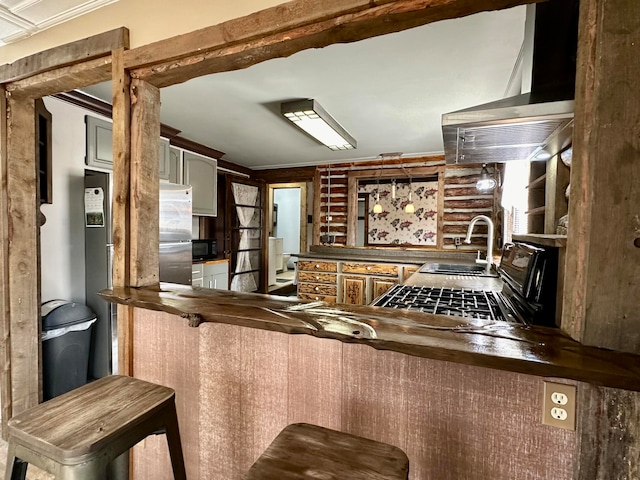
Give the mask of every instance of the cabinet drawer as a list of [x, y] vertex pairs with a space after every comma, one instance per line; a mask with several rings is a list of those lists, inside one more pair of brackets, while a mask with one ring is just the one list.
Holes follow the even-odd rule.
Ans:
[[328, 296], [308, 294], [302, 293], [298, 293], [297, 297], [304, 300], [323, 301], [330, 304], [335, 304], [336, 302], [336, 296]]
[[203, 275], [203, 264], [193, 264], [192, 267], [192, 277], [195, 278], [201, 278]]
[[301, 282], [323, 283], [328, 284], [336, 284], [336, 274], [315, 272], [298, 272], [298, 281]]
[[370, 264], [362, 263], [348, 263], [346, 262], [342, 264], [342, 273], [367, 274], [371, 274], [398, 277], [398, 269], [397, 265]]
[[318, 295], [324, 295], [337, 296], [337, 285], [330, 285], [307, 283], [298, 283], [298, 293], [304, 293]]
[[337, 272], [337, 262], [309, 261], [298, 261], [298, 271], [312, 271], [333, 272]]

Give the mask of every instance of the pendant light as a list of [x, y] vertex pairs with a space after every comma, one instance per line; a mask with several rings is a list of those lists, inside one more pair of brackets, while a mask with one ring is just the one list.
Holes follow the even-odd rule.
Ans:
[[373, 212], [377, 214], [382, 213], [383, 210], [379, 200], [380, 200], [379, 195], [379, 191], [377, 191], [376, 194], [376, 201], [373, 208]]
[[414, 213], [415, 209], [415, 207], [412, 201], [412, 184], [411, 177], [409, 177], [409, 187], [408, 202], [405, 207], [404, 212], [410, 214]]
[[380, 196], [379, 192], [380, 190], [380, 186], [379, 181], [382, 170], [384, 167], [384, 157], [381, 153], [381, 165], [376, 181], [376, 200], [373, 209], [373, 213], [378, 214], [382, 213], [383, 209], [380, 203]]
[[494, 190], [496, 186], [496, 180], [489, 174], [486, 163], [485, 165], [484, 163], [481, 172], [481, 178], [477, 181], [476, 185], [476, 189], [481, 192], [486, 193], [490, 192]]
[[391, 194], [392, 201], [396, 199], [396, 180], [394, 179], [392, 179]]

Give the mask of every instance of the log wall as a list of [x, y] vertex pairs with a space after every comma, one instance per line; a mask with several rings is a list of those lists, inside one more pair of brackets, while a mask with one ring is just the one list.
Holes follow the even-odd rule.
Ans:
[[[483, 214], [493, 218], [497, 227], [501, 224], [499, 208], [499, 193], [482, 194], [476, 190], [475, 185], [480, 176], [482, 165], [454, 166], [445, 165], [443, 156], [427, 157], [397, 160], [385, 163], [384, 169], [389, 168], [442, 167], [441, 182], [443, 194], [439, 199], [438, 215], [439, 219], [438, 240], [438, 249], [466, 251], [486, 250], [487, 229], [480, 223], [474, 231], [471, 245], [463, 244], [455, 248], [454, 237], [465, 237], [469, 222], [474, 216]], [[313, 239], [313, 244], [320, 244], [320, 236], [328, 231], [336, 236], [335, 245], [347, 246], [349, 195], [348, 176], [351, 171], [371, 171], [371, 178], [375, 178], [382, 164], [378, 161], [331, 165], [318, 167], [320, 182], [320, 191], [316, 198], [319, 203], [315, 209], [320, 224]], [[327, 222], [328, 213], [332, 217], [328, 226]], [[398, 177], [398, 181], [407, 181], [406, 177], [402, 178]]]
[[[134, 361], [136, 376], [172, 387], [177, 391], [178, 414], [189, 480], [238, 479], [286, 424], [297, 422], [308, 422], [368, 437], [396, 445], [406, 451], [410, 461], [410, 479], [475, 480], [550, 478], [561, 480], [573, 478], [576, 432], [540, 425], [543, 378], [422, 358], [304, 335], [292, 335], [224, 324], [204, 323], [197, 328], [187, 327], [187, 321], [174, 315], [135, 308]], [[135, 478], [172, 479], [167, 448], [163, 435], [147, 438], [136, 447], [134, 458]]]

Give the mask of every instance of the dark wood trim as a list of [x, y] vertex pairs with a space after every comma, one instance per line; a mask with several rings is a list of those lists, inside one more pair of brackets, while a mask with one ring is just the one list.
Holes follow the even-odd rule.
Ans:
[[[181, 148], [209, 157], [218, 159], [218, 166], [223, 168], [255, 177], [255, 170], [220, 159], [225, 153], [220, 151], [185, 138], [178, 135], [181, 131], [165, 124], [161, 124], [161, 136], [170, 140], [171, 145]], [[54, 94], [53, 97], [110, 118], [112, 117], [112, 106], [108, 103], [79, 91], [75, 90], [73, 91], [65, 92]]]
[[70, 65], [88, 61], [97, 58], [110, 55], [112, 51], [121, 48], [129, 48], [129, 31], [125, 26], [50, 49], [20, 59], [12, 63], [0, 65], [0, 83], [11, 82]]
[[269, 184], [274, 183], [288, 183], [313, 182], [316, 171], [316, 166], [305, 166], [307, 167], [284, 168], [261, 170], [255, 170], [252, 172], [254, 177], [262, 180]]

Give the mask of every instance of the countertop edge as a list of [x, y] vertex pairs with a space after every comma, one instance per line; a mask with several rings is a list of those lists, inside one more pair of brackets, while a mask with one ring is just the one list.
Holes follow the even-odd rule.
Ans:
[[[541, 327], [521, 327], [501, 322], [487, 325], [465, 325], [457, 318], [406, 311], [400, 312], [378, 307], [338, 305], [301, 301], [294, 298], [206, 289], [169, 284], [162, 284], [154, 287], [116, 287], [101, 291], [99, 295], [109, 301], [138, 308], [164, 312], [190, 319], [190, 325], [196, 326], [201, 322], [223, 323], [290, 334], [304, 334], [346, 342], [364, 344], [380, 350], [386, 350], [421, 357], [545, 377], [558, 377], [625, 390], [640, 391], [640, 356], [582, 345], [556, 329]], [[364, 335], [368, 331], [374, 332], [377, 338], [369, 338]]]

